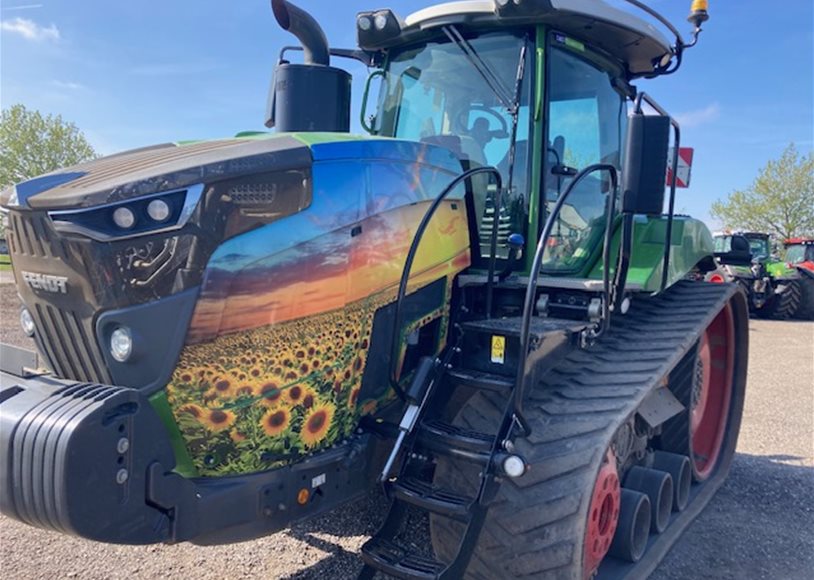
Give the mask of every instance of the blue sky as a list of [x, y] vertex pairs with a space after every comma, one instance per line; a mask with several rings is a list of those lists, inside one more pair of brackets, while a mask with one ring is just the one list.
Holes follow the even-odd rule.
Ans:
[[[159, 142], [227, 136], [242, 130], [262, 129], [269, 82], [280, 46], [296, 42], [277, 28], [267, 0], [141, 0], [137, 2], [101, 0], [4, 0], [0, 9], [0, 103], [4, 108], [17, 103], [74, 121], [100, 152], [107, 153]], [[814, 3], [809, 0], [760, 1], [756, 0], [711, 0], [711, 17], [698, 47], [687, 53], [683, 69], [675, 76], [638, 83], [640, 88], [656, 96], [682, 123], [685, 144], [696, 148], [692, 187], [679, 193], [678, 209], [707, 220], [710, 202], [752, 182], [759, 168], [794, 141], [803, 153], [814, 148]], [[355, 13], [388, 5], [402, 16], [438, 2], [434, 0], [389, 0], [381, 4], [352, 0], [299, 0], [323, 23], [332, 46], [351, 47], [355, 40]], [[684, 31], [690, 0], [650, 0], [649, 4], [659, 9]], [[365, 68], [352, 67], [357, 84], [364, 81]]]

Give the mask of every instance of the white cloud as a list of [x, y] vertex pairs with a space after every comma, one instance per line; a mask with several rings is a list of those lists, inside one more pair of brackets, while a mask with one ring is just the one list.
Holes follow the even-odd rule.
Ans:
[[50, 82], [54, 86], [61, 89], [73, 91], [83, 90], [87, 88], [83, 85], [78, 83], [73, 82], [69, 82], [57, 80], [54, 80]]
[[47, 41], [58, 41], [60, 38], [60, 33], [56, 25], [52, 24], [47, 27], [41, 26], [31, 20], [17, 17], [9, 20], [4, 20], [0, 22], [0, 29], [8, 33], [17, 34], [28, 40], [36, 42]]
[[17, 11], [24, 10], [39, 9], [43, 7], [43, 4], [28, 4], [26, 5], [21, 5], [6, 7], [2, 7], [0, 10], [5, 11]]
[[694, 110], [674, 115], [676, 119], [682, 127], [696, 127], [717, 120], [720, 116], [721, 111], [719, 103], [715, 102], [701, 109]]

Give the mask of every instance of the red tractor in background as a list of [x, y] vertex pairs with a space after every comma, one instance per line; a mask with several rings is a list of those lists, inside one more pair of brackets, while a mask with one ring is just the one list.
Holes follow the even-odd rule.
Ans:
[[807, 238], [799, 237], [787, 240], [784, 244], [786, 251], [785, 258], [789, 268], [793, 268], [797, 270], [800, 276], [801, 302], [796, 314], [796, 318], [806, 320], [814, 320], [814, 238]]

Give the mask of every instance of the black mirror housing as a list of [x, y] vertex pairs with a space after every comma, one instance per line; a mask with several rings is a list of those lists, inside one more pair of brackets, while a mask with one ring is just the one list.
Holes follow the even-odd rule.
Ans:
[[721, 264], [735, 266], [750, 266], [753, 258], [749, 241], [745, 236], [737, 235], [732, 235], [730, 242], [730, 248], [728, 252], [717, 252], [713, 255]]
[[629, 119], [623, 164], [622, 187], [622, 211], [626, 213], [638, 214], [659, 215], [663, 213], [671, 121], [670, 117], [638, 114], [633, 114]]

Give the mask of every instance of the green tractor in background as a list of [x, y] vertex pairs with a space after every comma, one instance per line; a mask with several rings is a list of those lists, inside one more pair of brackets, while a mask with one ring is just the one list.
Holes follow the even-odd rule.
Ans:
[[[754, 232], [730, 232], [714, 234], [715, 251], [720, 267], [719, 271], [711, 275], [710, 280], [716, 282], [736, 282], [742, 285], [748, 296], [751, 315], [762, 318], [787, 319], [794, 317], [801, 303], [802, 295], [800, 276], [795, 268], [783, 261], [773, 252], [770, 234]], [[722, 258], [723, 253], [728, 253], [726, 258]]]

